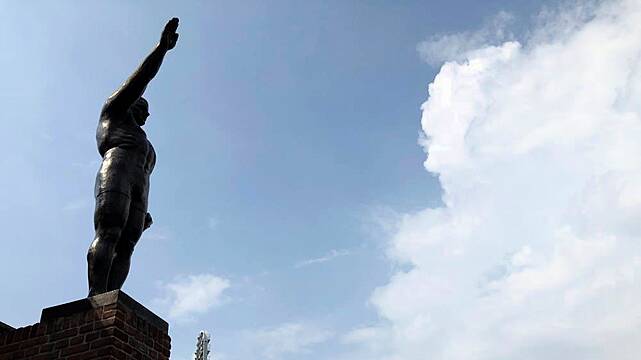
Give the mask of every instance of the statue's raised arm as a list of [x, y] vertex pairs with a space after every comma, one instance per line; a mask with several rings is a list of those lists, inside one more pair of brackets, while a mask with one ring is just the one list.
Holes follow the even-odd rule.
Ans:
[[142, 96], [148, 84], [155, 76], [158, 72], [166, 53], [175, 47], [179, 36], [176, 32], [179, 22], [179, 18], [172, 18], [166, 25], [163, 31], [159, 42], [136, 70], [124, 83], [117, 91], [108, 98], [103, 111], [116, 112], [120, 111], [125, 112], [138, 98]]

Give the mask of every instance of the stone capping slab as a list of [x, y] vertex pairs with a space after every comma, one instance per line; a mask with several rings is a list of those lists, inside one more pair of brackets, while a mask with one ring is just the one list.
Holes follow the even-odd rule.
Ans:
[[0, 334], [11, 331], [15, 330], [14, 328], [0, 321]]
[[169, 327], [168, 323], [133, 299], [121, 290], [114, 290], [102, 294], [43, 309], [41, 314], [40, 323], [42, 323], [84, 312], [107, 305], [114, 304], [120, 304], [122, 305], [149, 323], [155, 326], [166, 333]]

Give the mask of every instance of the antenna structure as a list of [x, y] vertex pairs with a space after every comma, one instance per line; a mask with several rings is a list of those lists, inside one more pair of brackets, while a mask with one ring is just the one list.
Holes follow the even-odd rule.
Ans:
[[209, 334], [205, 331], [201, 331], [197, 339], [197, 345], [195, 355], [195, 360], [209, 360], [210, 348], [210, 344], [211, 338]]

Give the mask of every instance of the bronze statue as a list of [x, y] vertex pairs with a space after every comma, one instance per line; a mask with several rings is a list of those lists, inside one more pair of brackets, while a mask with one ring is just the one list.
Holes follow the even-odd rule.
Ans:
[[166, 24], [158, 44], [138, 68], [115, 93], [108, 98], [102, 109], [96, 135], [98, 150], [103, 159], [96, 178], [95, 189], [96, 203], [94, 217], [95, 237], [88, 251], [87, 259], [88, 263], [89, 296], [121, 288], [128, 274], [133, 250], [143, 231], [152, 225], [152, 217], [147, 211], [150, 176], [155, 164], [156, 156], [153, 148], [142, 128], [148, 116], [148, 103], [142, 96], [148, 84], [157, 73], [167, 52], [175, 47], [178, 37], [177, 30], [179, 19], [173, 18]]

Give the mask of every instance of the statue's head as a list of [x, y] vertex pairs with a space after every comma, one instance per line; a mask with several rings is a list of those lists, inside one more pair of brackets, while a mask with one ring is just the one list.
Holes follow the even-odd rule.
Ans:
[[140, 96], [135, 103], [131, 105], [128, 111], [129, 115], [139, 126], [143, 126], [145, 124], [146, 120], [149, 115], [149, 110], [148, 112], [149, 106], [147, 100]]

